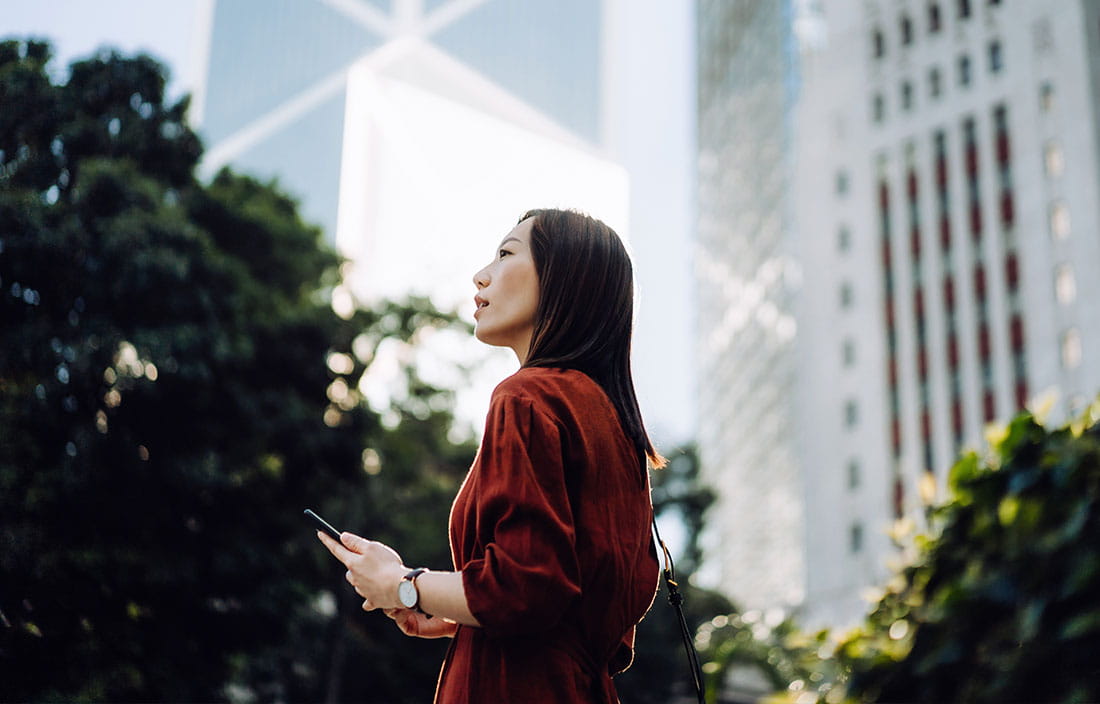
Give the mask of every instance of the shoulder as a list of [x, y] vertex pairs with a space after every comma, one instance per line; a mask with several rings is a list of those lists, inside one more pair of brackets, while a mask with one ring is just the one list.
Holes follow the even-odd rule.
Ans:
[[611, 401], [600, 385], [581, 371], [569, 369], [531, 367], [520, 370], [500, 383], [494, 391], [490, 406], [507, 415], [518, 413], [523, 409], [552, 421], [563, 428], [573, 428], [606, 422], [618, 427], [617, 414]]
[[498, 384], [493, 393], [493, 401], [511, 399], [528, 402], [538, 407], [556, 406], [558, 402], [606, 398], [602, 388], [593, 380], [582, 372], [570, 369], [535, 367], [528, 367], [521, 369]]

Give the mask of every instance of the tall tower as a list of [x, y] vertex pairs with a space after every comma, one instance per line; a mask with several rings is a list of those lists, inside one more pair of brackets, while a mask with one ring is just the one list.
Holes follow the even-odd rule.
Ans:
[[[226, 163], [264, 178], [274, 178], [301, 201], [303, 215], [322, 226], [328, 239], [357, 264], [351, 282], [361, 296], [398, 295], [412, 289], [434, 296], [440, 306], [457, 304], [435, 294], [457, 281], [465, 302], [469, 276], [491, 253], [494, 243], [528, 207], [565, 204], [589, 210], [625, 231], [628, 193], [625, 170], [609, 157], [606, 135], [614, 107], [608, 88], [613, 67], [606, 53], [608, 1], [536, 0], [519, 4], [503, 0], [206, 0], [209, 22], [206, 79], [196, 92], [196, 110], [208, 149], [202, 168], [209, 174]], [[419, 254], [415, 271], [408, 264], [413, 247]]]
[[704, 542], [711, 578], [745, 608], [790, 607], [800, 603], [804, 592], [803, 501], [796, 445], [795, 392], [797, 358], [794, 343], [797, 328], [794, 305], [799, 276], [789, 198], [797, 69], [789, 2], [757, 2], [753, 0], [701, 0], [698, 4], [698, 209], [696, 263], [698, 310], [698, 440], [703, 479], [718, 491]]

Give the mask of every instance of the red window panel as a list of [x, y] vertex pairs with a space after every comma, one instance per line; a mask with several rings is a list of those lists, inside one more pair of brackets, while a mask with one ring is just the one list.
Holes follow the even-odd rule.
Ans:
[[924, 318], [923, 287], [918, 286], [914, 293], [914, 307], [915, 315], [918, 320], [923, 320]]
[[947, 252], [951, 249], [951, 232], [950, 221], [946, 213], [945, 213], [940, 216], [939, 225], [940, 243], [942, 251]]
[[994, 420], [995, 412], [995, 407], [993, 391], [990, 389], [986, 389], [983, 393], [983, 416], [984, 422], [990, 422]]
[[901, 432], [900, 421], [897, 417], [893, 417], [891, 424], [891, 435], [893, 454], [898, 457], [901, 453]]
[[1010, 159], [1010, 146], [1008, 134], [1005, 130], [1000, 130], [997, 135], [996, 152], [997, 160], [998, 164], [1006, 164]]
[[1006, 278], [1007, 285], [1010, 291], [1016, 291], [1019, 283], [1019, 264], [1017, 255], [1015, 251], [1010, 251], [1007, 255], [1005, 260]]
[[891, 390], [896, 389], [898, 381], [898, 367], [896, 357], [891, 356], [888, 363], [888, 379]]
[[892, 257], [891, 248], [888, 241], [884, 237], [882, 245], [882, 254], [883, 266], [885, 270], [889, 271], [892, 263]]
[[914, 260], [919, 260], [921, 255], [921, 241], [919, 228], [915, 226], [911, 228], [910, 235], [910, 244], [911, 254]]
[[928, 364], [927, 361], [927, 353], [923, 345], [918, 352], [918, 371], [919, 377], [923, 382], [927, 377]]
[[879, 205], [880, 211], [884, 212], [888, 210], [889, 202], [889, 188], [885, 181], [880, 181], [879, 188]]
[[976, 202], [970, 204], [969, 213], [970, 230], [975, 240], [979, 239], [982, 229], [982, 217], [980, 204]]
[[1023, 409], [1027, 403], [1028, 389], [1026, 380], [1022, 379], [1017, 379], [1015, 385], [1015, 399], [1016, 409]]
[[986, 278], [983, 264], [978, 263], [974, 269], [974, 290], [976, 299], [980, 302], [984, 302], [986, 298]]
[[1018, 314], [1013, 314], [1011, 317], [1010, 330], [1011, 328], [1011, 342], [1013, 353], [1019, 353], [1024, 348], [1024, 331], [1022, 317]]
[[907, 194], [910, 201], [916, 201], [918, 190], [918, 184], [915, 171], [909, 170], [907, 174]]
[[900, 518], [903, 516], [904, 502], [904, 487], [900, 476], [896, 476], [894, 480], [893, 503], [894, 514], [895, 518]]
[[957, 336], [953, 331], [948, 338], [947, 348], [948, 364], [951, 369], [956, 369], [958, 366], [959, 360]]
[[960, 400], [957, 396], [952, 399], [952, 426], [954, 435], [957, 437], [961, 436], [963, 431], [963, 422], [962, 405]]
[[986, 362], [989, 360], [991, 350], [989, 329], [988, 325], [983, 323], [979, 328], [979, 356], [982, 362]]
[[1013, 194], [1010, 190], [1006, 190], [1001, 193], [1000, 208], [1002, 225], [1006, 228], [1013, 227], [1015, 211]]
[[967, 145], [965, 157], [966, 173], [972, 178], [978, 173], [978, 159], [976, 146], [972, 144]]
[[954, 308], [955, 304], [955, 290], [953, 277], [947, 275], [944, 279], [943, 287], [944, 303], [946, 308], [950, 310]]
[[891, 298], [887, 298], [885, 307], [886, 321], [888, 329], [893, 330], [895, 323], [895, 314], [893, 301]]
[[937, 185], [942, 191], [945, 187], [947, 182], [947, 167], [946, 160], [942, 157], [937, 157], [935, 167], [935, 176]]
[[929, 442], [931, 435], [931, 421], [930, 414], [927, 408], [923, 408], [921, 415], [921, 421], [922, 439], [925, 443]]

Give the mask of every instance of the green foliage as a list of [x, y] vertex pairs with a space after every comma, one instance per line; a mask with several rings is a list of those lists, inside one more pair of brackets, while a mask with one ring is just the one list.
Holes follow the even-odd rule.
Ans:
[[895, 578], [865, 624], [837, 644], [834, 657], [841, 676], [818, 690], [825, 701], [1001, 702], [1006, 701], [1080, 702], [1100, 701], [1100, 491], [1100, 401], [1081, 420], [1051, 431], [1028, 413], [1021, 414], [993, 438], [988, 456], [964, 455], [950, 473], [951, 500], [930, 512], [935, 535], [918, 540], [918, 558]]
[[743, 613], [720, 614], [702, 625], [697, 631], [696, 642], [704, 662], [703, 667], [707, 683], [707, 700], [713, 702], [731, 699], [738, 701], [758, 701], [777, 691], [797, 693], [813, 691], [836, 678], [835, 673], [821, 657], [822, 650], [828, 648], [828, 633], [823, 631], [810, 635], [801, 631], [790, 617], [778, 611], [768, 612], [751, 611]]
[[433, 690], [443, 645], [404, 638], [382, 614], [363, 614], [337, 563], [320, 547], [300, 512], [312, 505], [343, 528], [394, 542], [410, 564], [447, 565], [446, 510], [475, 449], [448, 441], [453, 395], [425, 383], [405, 365], [406, 395], [396, 400], [384, 421], [358, 396], [357, 384], [382, 344], [412, 345], [423, 329], [467, 328], [419, 299], [337, 317], [328, 304], [341, 261], [321, 246], [320, 231], [300, 221], [295, 203], [270, 185], [223, 170], [208, 186], [192, 178], [202, 147], [185, 123], [186, 101], [165, 105], [163, 71], [152, 59], [106, 53], [73, 65], [68, 83], [56, 86], [47, 77], [48, 45], [9, 41], [0, 47], [0, 276], [0, 672], [0, 700], [297, 700], [424, 701]]

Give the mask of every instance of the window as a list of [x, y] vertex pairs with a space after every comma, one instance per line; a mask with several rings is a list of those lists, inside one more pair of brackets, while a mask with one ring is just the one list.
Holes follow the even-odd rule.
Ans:
[[999, 73], [1003, 67], [1003, 57], [1002, 46], [999, 40], [995, 40], [990, 43], [988, 48], [989, 58], [989, 68], [991, 73]]
[[1055, 201], [1050, 208], [1050, 226], [1051, 234], [1057, 239], [1064, 239], [1069, 236], [1071, 230], [1070, 223], [1070, 217], [1068, 209], [1063, 201]]
[[858, 461], [855, 459], [851, 459], [848, 464], [847, 470], [848, 478], [848, 488], [852, 490], [857, 489], [860, 484], [860, 469]]
[[1052, 140], [1047, 142], [1044, 146], [1044, 161], [1046, 176], [1056, 178], [1062, 175], [1064, 168], [1064, 159], [1062, 151], [1058, 142]]
[[938, 33], [942, 27], [942, 20], [939, 2], [930, 2], [928, 6], [928, 16], [929, 32], [933, 34]]
[[1080, 335], [1076, 328], [1071, 328], [1063, 334], [1061, 348], [1063, 367], [1068, 370], [1077, 368], [1081, 362], [1082, 354], [1082, 348]]
[[937, 98], [941, 95], [942, 89], [942, 80], [941, 73], [938, 67], [932, 67], [929, 72], [929, 80], [930, 94], [932, 98]]
[[855, 341], [850, 338], [844, 340], [842, 347], [842, 359], [844, 367], [851, 367], [855, 365], [856, 361], [856, 348]]
[[911, 110], [913, 106], [913, 91], [911, 82], [907, 80], [901, 84], [901, 100], [902, 108], [907, 111]]
[[840, 252], [845, 253], [849, 251], [851, 246], [851, 233], [847, 226], [842, 225], [838, 230], [837, 237], [837, 247]]
[[846, 195], [848, 191], [849, 181], [847, 172], [843, 170], [839, 170], [836, 174], [835, 179], [836, 194], [841, 196]]
[[840, 301], [842, 309], [847, 309], [852, 306], [854, 299], [853, 287], [850, 282], [843, 282], [840, 289]]
[[881, 123], [885, 117], [885, 100], [881, 94], [876, 94], [873, 98], [872, 113], [873, 121], [876, 123]]
[[969, 86], [971, 82], [971, 70], [970, 59], [968, 55], [963, 55], [958, 58], [958, 79], [960, 86]]
[[903, 46], [909, 46], [912, 42], [912, 22], [907, 14], [903, 14], [900, 21], [901, 42]]
[[849, 534], [850, 546], [850, 552], [854, 554], [862, 551], [863, 545], [863, 526], [859, 523], [855, 523], [850, 526]]
[[858, 422], [858, 407], [857, 403], [854, 399], [850, 399], [845, 402], [844, 411], [845, 426], [850, 429], [855, 427]]
[[1074, 272], [1071, 266], [1067, 264], [1057, 266], [1055, 277], [1055, 289], [1058, 302], [1064, 305], [1072, 304], [1076, 298], [1076, 288]]
[[970, 0], [957, 0], [958, 17], [961, 19], [968, 19], [971, 15], [971, 5]]
[[872, 37], [872, 43], [873, 57], [880, 60], [885, 54], [885, 39], [882, 31], [878, 28], [873, 30]]
[[1044, 82], [1040, 85], [1039, 92], [1039, 101], [1041, 112], [1048, 113], [1052, 110], [1054, 103], [1054, 90], [1053, 85], [1049, 82]]

